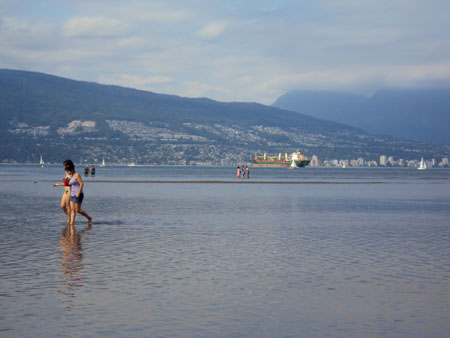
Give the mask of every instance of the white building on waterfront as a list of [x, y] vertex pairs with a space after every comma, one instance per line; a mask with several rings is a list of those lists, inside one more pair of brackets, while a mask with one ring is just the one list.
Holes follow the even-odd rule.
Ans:
[[312, 167], [319, 167], [320, 164], [317, 156], [315, 155], [313, 155], [311, 160], [310, 165]]

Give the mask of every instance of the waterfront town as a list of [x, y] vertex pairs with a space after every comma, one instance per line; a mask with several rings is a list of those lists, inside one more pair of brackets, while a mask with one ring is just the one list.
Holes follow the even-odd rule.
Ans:
[[[380, 156], [379, 161], [371, 160], [372, 161], [367, 161], [361, 157], [357, 159], [347, 160], [339, 160], [337, 159], [320, 161], [316, 155], [313, 155], [310, 164], [311, 167], [344, 167], [342, 168], [351, 167], [404, 167], [415, 168], [419, 167], [421, 159], [409, 160], [400, 159], [396, 160], [393, 156], [388, 156], [384, 155]], [[445, 157], [440, 160], [440, 161], [433, 158], [424, 160], [427, 168], [437, 167], [438, 168], [449, 167], [449, 159]]]
[[[450, 147], [391, 139], [387, 140], [377, 136], [346, 130], [338, 132], [306, 132], [300, 128], [285, 128], [256, 125], [250, 127], [233, 124], [183, 122], [175, 127], [163, 122], [150, 122], [146, 123], [122, 120], [108, 120], [102, 125], [92, 121], [74, 120], [53, 130], [48, 125], [40, 126], [32, 126], [26, 123], [10, 122], [8, 130], [10, 137], [16, 137], [22, 144], [28, 144], [27, 138], [32, 140], [26, 151], [18, 152], [11, 148], [5, 148], [8, 152], [0, 162], [5, 163], [37, 163], [42, 155], [47, 163], [58, 163], [61, 152], [70, 144], [78, 144], [76, 148], [72, 149], [74, 159], [79, 163], [90, 163], [99, 164], [104, 160], [110, 165], [168, 165], [231, 166], [243, 164], [251, 165], [254, 158], [267, 152], [267, 156], [277, 156], [280, 151], [289, 153], [298, 150], [310, 160], [308, 167], [336, 167], [351, 168], [374, 167], [404, 167], [417, 168], [422, 158], [427, 168], [449, 168], [448, 156]], [[379, 155], [389, 151], [389, 155]]]

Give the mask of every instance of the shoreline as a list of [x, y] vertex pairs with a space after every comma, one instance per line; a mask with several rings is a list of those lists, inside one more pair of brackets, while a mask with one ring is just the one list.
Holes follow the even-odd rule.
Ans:
[[[367, 184], [371, 185], [378, 184], [411, 184], [412, 182], [390, 181], [287, 181], [265, 180], [249, 180], [245, 179], [237, 180], [124, 180], [118, 179], [120, 180], [84, 180], [85, 184], [95, 183], [104, 184], [112, 183], [125, 184], [250, 184], [273, 185], [279, 184], [284, 185], [348, 185], [362, 185]], [[24, 180], [0, 180], [0, 182], [8, 182], [31, 183], [37, 184], [38, 183], [54, 183], [54, 180], [38, 180], [34, 181]], [[416, 182], [416, 184], [433, 184], [434, 182]], [[438, 184], [442, 184], [442, 182], [435, 182]]]

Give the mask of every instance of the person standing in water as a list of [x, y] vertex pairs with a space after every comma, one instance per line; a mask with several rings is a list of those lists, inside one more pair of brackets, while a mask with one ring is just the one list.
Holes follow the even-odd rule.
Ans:
[[245, 170], [247, 175], [247, 178], [249, 178], [250, 171], [248, 166], [247, 165]]
[[241, 170], [239, 166], [237, 168], [237, 177], [240, 178], [241, 172]]
[[64, 167], [66, 171], [72, 176], [69, 182], [70, 188], [70, 219], [69, 224], [74, 225], [76, 213], [79, 213], [88, 219], [89, 226], [92, 224], [92, 218], [85, 211], [81, 209], [81, 205], [84, 198], [83, 187], [84, 185], [81, 177], [75, 170], [74, 163], [70, 160], [66, 160], [64, 163]]
[[94, 165], [92, 165], [91, 168], [91, 175], [92, 177], [95, 176], [95, 172], [96, 170]]
[[61, 208], [64, 213], [68, 216], [68, 225], [70, 222], [70, 189], [69, 182], [71, 177], [69, 175], [67, 171], [66, 172], [66, 176], [62, 179], [64, 183], [58, 183], [52, 185], [55, 186], [64, 186], [64, 191], [61, 200]]

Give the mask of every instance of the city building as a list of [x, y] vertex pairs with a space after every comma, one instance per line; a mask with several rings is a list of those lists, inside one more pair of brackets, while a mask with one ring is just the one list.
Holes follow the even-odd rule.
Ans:
[[319, 167], [320, 165], [318, 157], [315, 155], [313, 155], [311, 160], [310, 165], [312, 167]]

